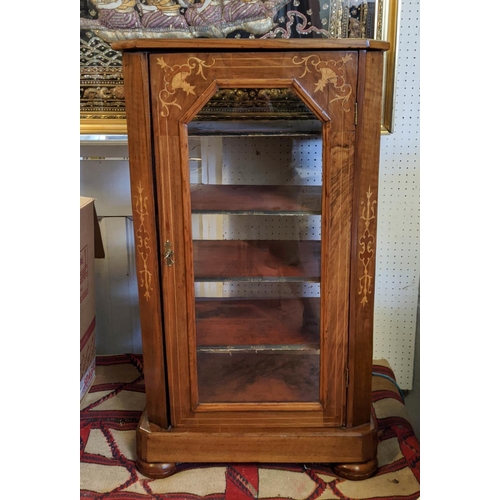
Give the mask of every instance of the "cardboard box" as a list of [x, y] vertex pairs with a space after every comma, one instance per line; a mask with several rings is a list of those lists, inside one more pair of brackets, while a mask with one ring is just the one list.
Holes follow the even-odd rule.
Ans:
[[104, 251], [93, 198], [80, 197], [80, 401], [85, 395], [95, 379], [95, 360], [96, 356], [95, 337], [96, 316], [95, 309], [94, 268], [94, 259], [98, 257], [104, 257]]

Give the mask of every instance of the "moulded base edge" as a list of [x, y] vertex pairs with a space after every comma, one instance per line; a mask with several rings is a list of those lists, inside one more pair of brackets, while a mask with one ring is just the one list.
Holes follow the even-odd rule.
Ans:
[[352, 480], [369, 478], [377, 470], [377, 433], [373, 423], [353, 428], [289, 429], [275, 429], [260, 431], [215, 432], [211, 431], [180, 429], [163, 429], [149, 423], [146, 412], [144, 412], [137, 428], [137, 466], [140, 472], [149, 477], [157, 478], [169, 476], [175, 472], [175, 464], [180, 462], [195, 463], [274, 463], [331, 463], [336, 474]]

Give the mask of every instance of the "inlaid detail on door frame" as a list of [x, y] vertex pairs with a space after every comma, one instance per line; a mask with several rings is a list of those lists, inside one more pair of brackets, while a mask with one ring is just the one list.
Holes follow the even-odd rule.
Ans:
[[175, 106], [181, 109], [181, 105], [177, 103], [177, 99], [175, 95], [179, 89], [188, 94], [196, 95], [194, 91], [196, 87], [190, 84], [187, 80], [197, 68], [196, 75], [200, 75], [205, 81], [206, 78], [203, 72], [203, 68], [210, 68], [216, 63], [212, 60], [210, 65], [204, 60], [193, 56], [188, 58], [185, 64], [169, 66], [162, 57], [157, 57], [157, 63], [164, 71], [164, 81], [165, 85], [158, 95], [163, 108], [161, 115], [165, 117], [169, 115], [169, 106]]
[[361, 214], [360, 218], [364, 221], [365, 229], [360, 238], [359, 241], [360, 248], [359, 257], [364, 267], [364, 272], [360, 279], [360, 288], [358, 294], [362, 296], [361, 303], [364, 307], [368, 302], [368, 295], [372, 293], [372, 286], [373, 278], [369, 273], [368, 269], [374, 254], [375, 236], [371, 233], [370, 226], [371, 221], [376, 219], [376, 215], [375, 206], [377, 202], [376, 200], [371, 200], [372, 193], [370, 185], [366, 194], [367, 198], [366, 202], [361, 200]]
[[135, 233], [136, 239], [136, 249], [141, 258], [143, 266], [143, 269], [139, 271], [140, 279], [139, 286], [145, 289], [144, 296], [148, 301], [151, 296], [152, 286], [152, 272], [149, 270], [148, 265], [149, 257], [151, 253], [150, 240], [150, 234], [146, 229], [144, 223], [149, 214], [147, 206], [148, 197], [142, 195], [144, 189], [140, 182], [137, 187], [137, 190], [139, 194], [134, 196], [135, 207], [134, 211], [139, 216], [140, 224]]
[[316, 82], [316, 86], [313, 92], [323, 92], [327, 85], [332, 86], [337, 92], [334, 93], [334, 98], [330, 100], [330, 103], [339, 100], [342, 102], [342, 108], [344, 112], [349, 112], [350, 108], [346, 110], [345, 106], [349, 99], [352, 93], [352, 86], [345, 81], [344, 68], [347, 63], [352, 60], [352, 54], [347, 54], [339, 60], [333, 60], [326, 61], [322, 60], [316, 55], [311, 55], [303, 58], [293, 57], [293, 63], [297, 65], [304, 65], [304, 71], [299, 78], [303, 78], [306, 74], [314, 71], [319, 72], [321, 76]]

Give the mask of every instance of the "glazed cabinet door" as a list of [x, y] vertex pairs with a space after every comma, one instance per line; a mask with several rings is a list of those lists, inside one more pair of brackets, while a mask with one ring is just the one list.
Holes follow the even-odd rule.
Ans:
[[161, 268], [166, 363], [172, 426], [176, 427], [301, 426], [342, 426], [345, 420], [349, 285], [357, 70], [357, 51], [327, 51], [318, 53], [296, 52], [151, 53], [149, 60], [160, 247], [163, 251]]

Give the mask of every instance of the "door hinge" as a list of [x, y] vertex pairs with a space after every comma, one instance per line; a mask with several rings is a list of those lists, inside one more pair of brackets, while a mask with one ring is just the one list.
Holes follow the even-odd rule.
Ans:
[[345, 386], [348, 387], [349, 383], [349, 370], [347, 367], [345, 370]]
[[171, 242], [168, 239], [164, 244], [164, 249], [163, 254], [165, 264], [170, 267], [175, 264], [174, 263], [174, 253]]
[[356, 101], [354, 104], [354, 123], [356, 127], [358, 123], [358, 104]]

